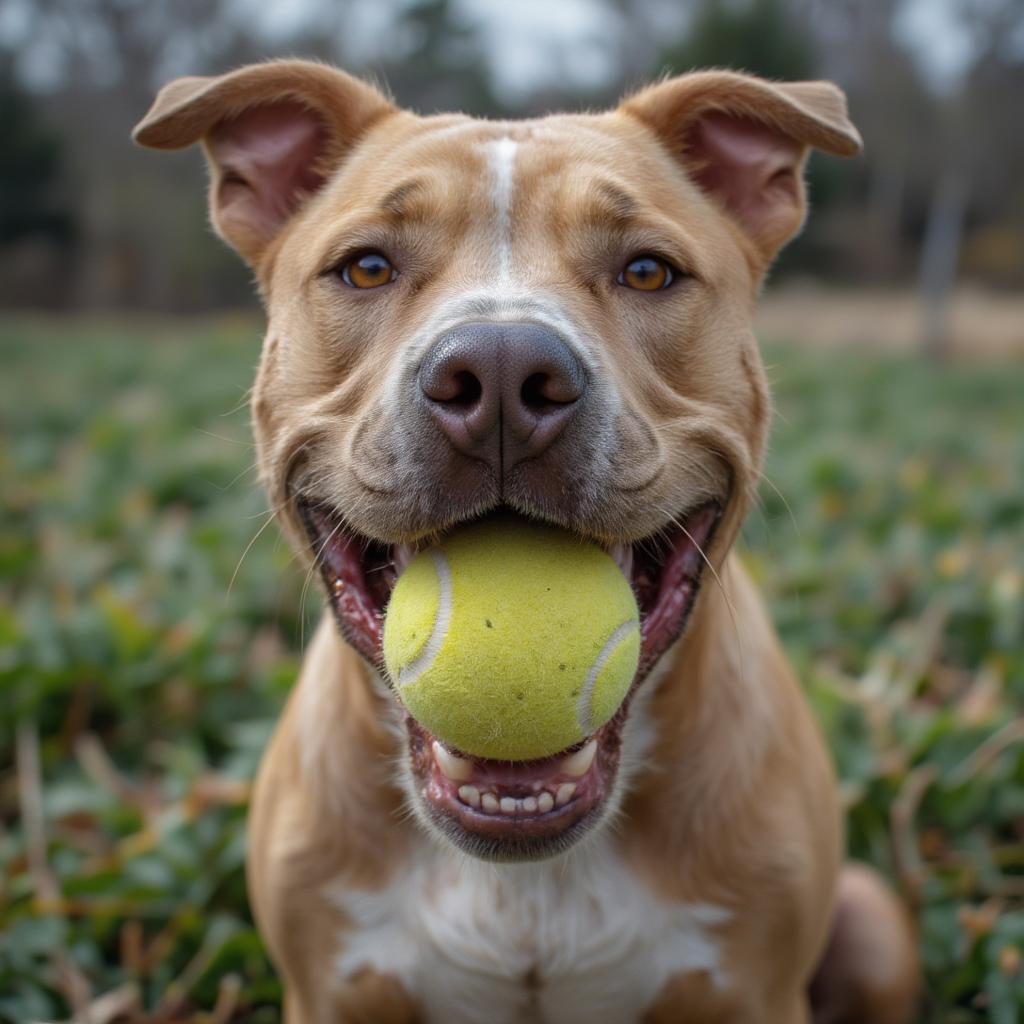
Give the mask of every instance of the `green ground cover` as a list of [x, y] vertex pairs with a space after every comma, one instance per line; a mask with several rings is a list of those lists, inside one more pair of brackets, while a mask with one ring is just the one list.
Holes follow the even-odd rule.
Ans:
[[[93, 999], [94, 1021], [275, 1021], [279, 988], [248, 916], [243, 879], [245, 788], [291, 680], [318, 604], [271, 525], [246, 549], [267, 517], [255, 484], [244, 402], [258, 352], [258, 329], [249, 321], [78, 326], [9, 320], [0, 329], [0, 1021], [63, 1020]], [[850, 850], [889, 873], [915, 907], [929, 981], [922, 1021], [1012, 1024], [1024, 1006], [1024, 540], [1024, 363], [928, 368], [910, 360], [803, 352], [776, 344], [766, 349], [778, 410], [763, 502], [745, 529], [745, 552], [832, 744], [850, 811]]]

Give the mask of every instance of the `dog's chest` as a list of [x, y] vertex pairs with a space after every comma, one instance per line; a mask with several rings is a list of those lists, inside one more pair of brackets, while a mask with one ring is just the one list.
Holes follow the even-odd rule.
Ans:
[[718, 928], [731, 916], [723, 909], [707, 905], [665, 903], [644, 887], [608, 849], [592, 848], [549, 862], [524, 865], [489, 865], [436, 855], [413, 868], [389, 889], [377, 892], [335, 891], [331, 896], [355, 927], [344, 934], [336, 964], [341, 979], [368, 967], [397, 976], [423, 1009], [427, 1020], [457, 1024], [576, 1024], [621, 1024], [638, 1019], [671, 976], [686, 971], [705, 971], [717, 986], [729, 984], [720, 956]]

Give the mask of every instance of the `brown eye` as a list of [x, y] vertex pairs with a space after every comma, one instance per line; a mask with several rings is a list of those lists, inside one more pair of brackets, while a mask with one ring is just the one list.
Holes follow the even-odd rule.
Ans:
[[673, 281], [674, 277], [672, 269], [665, 261], [653, 256], [641, 256], [631, 261], [624, 269], [618, 278], [618, 283], [637, 290], [646, 291], [654, 291], [666, 288]]
[[388, 284], [397, 277], [397, 271], [387, 258], [376, 252], [369, 252], [356, 257], [344, 264], [341, 274], [343, 281], [350, 286], [359, 289], [372, 289]]

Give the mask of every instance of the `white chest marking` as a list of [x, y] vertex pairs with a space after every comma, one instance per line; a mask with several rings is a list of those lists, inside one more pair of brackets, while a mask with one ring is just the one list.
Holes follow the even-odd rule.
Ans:
[[713, 930], [732, 916], [728, 911], [711, 905], [670, 904], [660, 900], [631, 875], [606, 843], [599, 841], [554, 861], [515, 865], [491, 865], [433, 851], [387, 890], [378, 892], [332, 891], [331, 895], [353, 926], [341, 938], [343, 947], [335, 963], [342, 979], [366, 967], [394, 974], [425, 1009], [426, 1020], [459, 1024], [619, 1024], [638, 1020], [672, 974], [688, 971], [706, 971], [717, 986], [728, 985]]
[[507, 136], [485, 144], [493, 177], [492, 192], [495, 215], [498, 276], [501, 284], [508, 285], [511, 275], [511, 207], [513, 180], [518, 143]]

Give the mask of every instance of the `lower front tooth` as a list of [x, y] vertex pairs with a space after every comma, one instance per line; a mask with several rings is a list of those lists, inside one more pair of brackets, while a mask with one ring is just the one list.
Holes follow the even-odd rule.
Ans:
[[539, 809], [541, 813], [546, 813], [552, 810], [554, 803], [554, 798], [551, 793], [544, 791], [537, 799], [538, 810]]
[[500, 802], [500, 809], [503, 814], [514, 814], [516, 810], [516, 799], [509, 797], [503, 797]]
[[482, 807], [485, 812], [490, 814], [497, 813], [499, 809], [499, 803], [495, 796], [491, 793], [485, 793], [482, 797]]
[[576, 790], [576, 783], [563, 783], [557, 789], [555, 797], [555, 805], [561, 806], [567, 803], [572, 797]]
[[536, 798], [531, 796], [521, 800], [522, 810], [527, 813], [535, 813], [538, 808], [538, 802]]
[[476, 787], [469, 785], [463, 785], [458, 790], [458, 795], [461, 801], [475, 809], [479, 809], [481, 802], [480, 793]]

